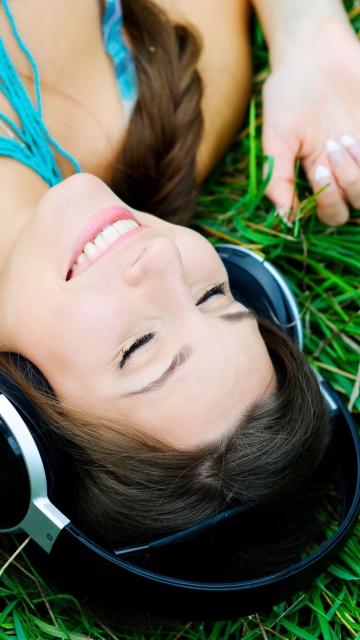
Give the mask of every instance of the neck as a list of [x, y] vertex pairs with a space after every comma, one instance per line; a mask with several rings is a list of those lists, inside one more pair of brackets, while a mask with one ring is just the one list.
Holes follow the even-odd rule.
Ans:
[[13, 246], [18, 236], [29, 217], [36, 207], [39, 201], [49, 188], [41, 178], [33, 171], [26, 166], [21, 164], [15, 160], [8, 158], [0, 157], [0, 191], [1, 195], [0, 204], [0, 223], [1, 227], [0, 242], [0, 273], [1, 273]]

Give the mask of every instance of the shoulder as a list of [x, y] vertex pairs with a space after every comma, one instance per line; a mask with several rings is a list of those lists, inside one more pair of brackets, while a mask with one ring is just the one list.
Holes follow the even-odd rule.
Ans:
[[203, 81], [204, 91], [202, 103], [205, 123], [203, 140], [198, 153], [198, 176], [200, 180], [205, 177], [218, 161], [231, 142], [241, 123], [246, 110], [250, 93], [252, 80], [249, 29], [249, 0], [175, 0], [155, 0], [154, 3], [161, 8], [172, 22], [184, 24], [194, 28], [200, 36], [202, 43], [202, 52], [197, 66]]
[[160, 0], [154, 0], [154, 4], [161, 8], [172, 22], [186, 24], [196, 29], [202, 40], [203, 48], [200, 65], [204, 74], [210, 65], [213, 67], [226, 61], [233, 67], [237, 57], [241, 57], [243, 51], [242, 40], [248, 29], [249, 5], [248, 0], [209, 0]]

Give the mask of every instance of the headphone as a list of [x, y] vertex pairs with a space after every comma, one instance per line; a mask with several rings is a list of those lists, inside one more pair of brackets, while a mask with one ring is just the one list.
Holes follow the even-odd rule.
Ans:
[[[46, 564], [60, 574], [69, 590], [75, 588], [107, 605], [111, 603], [118, 610], [177, 620], [218, 620], [244, 616], [280, 601], [307, 585], [314, 576], [320, 574], [342, 547], [353, 529], [360, 506], [360, 443], [355, 425], [348, 410], [331, 385], [318, 375], [318, 381], [333, 421], [331, 449], [340, 482], [342, 507], [340, 524], [336, 532], [312, 554], [287, 569], [252, 580], [224, 582], [211, 582], [202, 567], [222, 557], [223, 551], [234, 539], [231, 533], [245, 528], [251, 506], [247, 504], [232, 508], [188, 529], [137, 546], [113, 550], [102, 548], [83, 533], [51, 502], [53, 487], [66, 466], [59, 441], [55, 438], [18, 387], [4, 373], [0, 373], [0, 533], [24, 532], [38, 544], [40, 556], [46, 557]], [[257, 314], [280, 326], [302, 349], [303, 335], [298, 308], [289, 287], [281, 274], [270, 264], [252, 251], [236, 246], [226, 244], [214, 246], [227, 269], [231, 289], [235, 299], [254, 309]], [[186, 574], [186, 566], [197, 567], [196, 580]], [[241, 536], [235, 536], [235, 544], [241, 544]], [[161, 563], [152, 560], [160, 556]], [[177, 577], [177, 567], [181, 567]]]

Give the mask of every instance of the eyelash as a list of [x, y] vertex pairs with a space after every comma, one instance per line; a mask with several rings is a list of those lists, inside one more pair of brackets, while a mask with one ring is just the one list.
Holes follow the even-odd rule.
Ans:
[[[146, 334], [139, 338], [131, 344], [129, 348], [122, 352], [122, 358], [120, 362], [120, 369], [122, 369], [127, 361], [136, 350], [141, 347], [147, 343], [155, 336], [155, 332]], [[196, 306], [202, 304], [215, 295], [225, 295], [228, 288], [227, 283], [223, 282], [212, 287], [205, 292], [196, 302]]]
[[122, 369], [127, 361], [130, 357], [134, 351], [144, 345], [148, 342], [155, 336], [154, 332], [147, 334], [139, 338], [131, 344], [131, 346], [123, 352], [122, 357], [120, 364], [120, 369]]
[[227, 282], [224, 282], [219, 284], [215, 285], [209, 289], [197, 300], [196, 305], [197, 306], [198, 306], [206, 301], [213, 296], [218, 294], [225, 295], [228, 289]]

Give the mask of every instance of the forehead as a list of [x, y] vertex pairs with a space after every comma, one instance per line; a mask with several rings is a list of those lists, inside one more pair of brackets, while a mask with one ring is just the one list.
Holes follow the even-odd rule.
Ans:
[[177, 371], [166, 386], [147, 395], [123, 397], [118, 402], [118, 411], [126, 425], [135, 425], [141, 431], [146, 432], [162, 441], [179, 448], [191, 449], [222, 438], [238, 425], [248, 407], [266, 394], [273, 392], [275, 387], [275, 378], [272, 363], [255, 321], [250, 317], [239, 323], [226, 324], [220, 319], [204, 318], [199, 324], [194, 326], [191, 336], [192, 351], [188, 359]]

